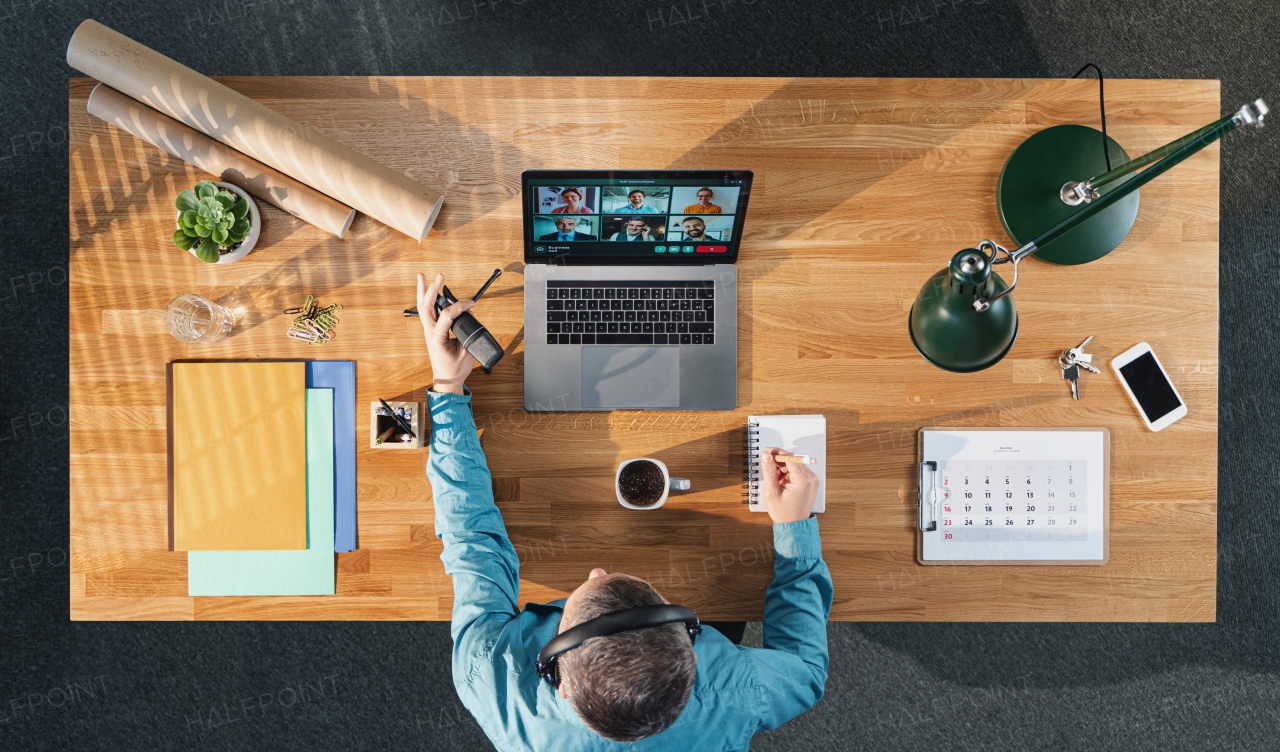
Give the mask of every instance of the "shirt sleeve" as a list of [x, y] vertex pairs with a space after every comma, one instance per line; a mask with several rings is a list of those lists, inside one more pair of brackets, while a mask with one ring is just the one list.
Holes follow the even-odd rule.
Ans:
[[519, 562], [493, 498], [492, 481], [473, 418], [469, 389], [464, 396], [428, 392], [432, 427], [427, 472], [434, 498], [436, 534], [444, 544], [441, 558], [455, 590], [451, 629], [454, 644], [453, 669], [456, 683], [469, 677], [478, 660], [486, 659], [506, 626], [518, 614]]
[[832, 604], [833, 588], [830, 572], [822, 559], [817, 519], [812, 517], [801, 521], [774, 525], [775, 576], [766, 593], [763, 623], [764, 635], [763, 650], [749, 651], [756, 668], [762, 695], [758, 731], [775, 728], [816, 704], [823, 695], [828, 666], [827, 621]]

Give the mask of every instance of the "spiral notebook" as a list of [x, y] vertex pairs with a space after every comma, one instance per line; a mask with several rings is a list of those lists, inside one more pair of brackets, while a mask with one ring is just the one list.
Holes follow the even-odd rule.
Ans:
[[777, 447], [790, 454], [811, 456], [817, 463], [808, 466], [821, 480], [813, 512], [825, 512], [826, 470], [826, 424], [824, 415], [783, 415], [779, 416], [748, 416], [746, 447], [747, 453], [744, 483], [744, 503], [748, 503], [751, 511], [766, 512], [765, 504], [759, 500], [758, 488], [761, 469], [760, 454], [761, 447]]

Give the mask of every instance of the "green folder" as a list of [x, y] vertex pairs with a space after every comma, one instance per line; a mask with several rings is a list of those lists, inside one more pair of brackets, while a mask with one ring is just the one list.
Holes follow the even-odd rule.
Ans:
[[333, 595], [335, 590], [334, 523], [334, 398], [332, 389], [306, 389], [306, 445], [308, 546], [306, 550], [260, 551], [188, 551], [189, 596], [301, 595]]

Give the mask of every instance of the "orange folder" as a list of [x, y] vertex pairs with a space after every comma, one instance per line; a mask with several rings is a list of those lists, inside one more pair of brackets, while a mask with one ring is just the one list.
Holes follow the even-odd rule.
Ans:
[[306, 421], [305, 363], [297, 362], [223, 363], [173, 363], [173, 422], [174, 550], [299, 550], [307, 548]]

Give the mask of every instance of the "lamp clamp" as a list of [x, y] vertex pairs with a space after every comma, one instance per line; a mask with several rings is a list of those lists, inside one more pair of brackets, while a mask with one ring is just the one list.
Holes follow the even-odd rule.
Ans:
[[1070, 206], [1076, 206], [1082, 203], [1088, 203], [1101, 196], [1100, 192], [1092, 186], [1090, 180], [1083, 181], [1069, 181], [1063, 185], [1060, 191], [1061, 201]]
[[989, 309], [991, 304], [1012, 292], [1018, 283], [1019, 269], [1019, 264], [1022, 259], [1035, 253], [1038, 249], [1034, 242], [1028, 243], [1012, 252], [989, 239], [984, 239], [977, 246], [978, 251], [990, 250], [989, 263], [993, 266], [1004, 263], [1012, 262], [1014, 266], [1014, 274], [1013, 279], [1007, 287], [990, 298], [977, 298], [972, 305], [976, 312], [983, 312]]

